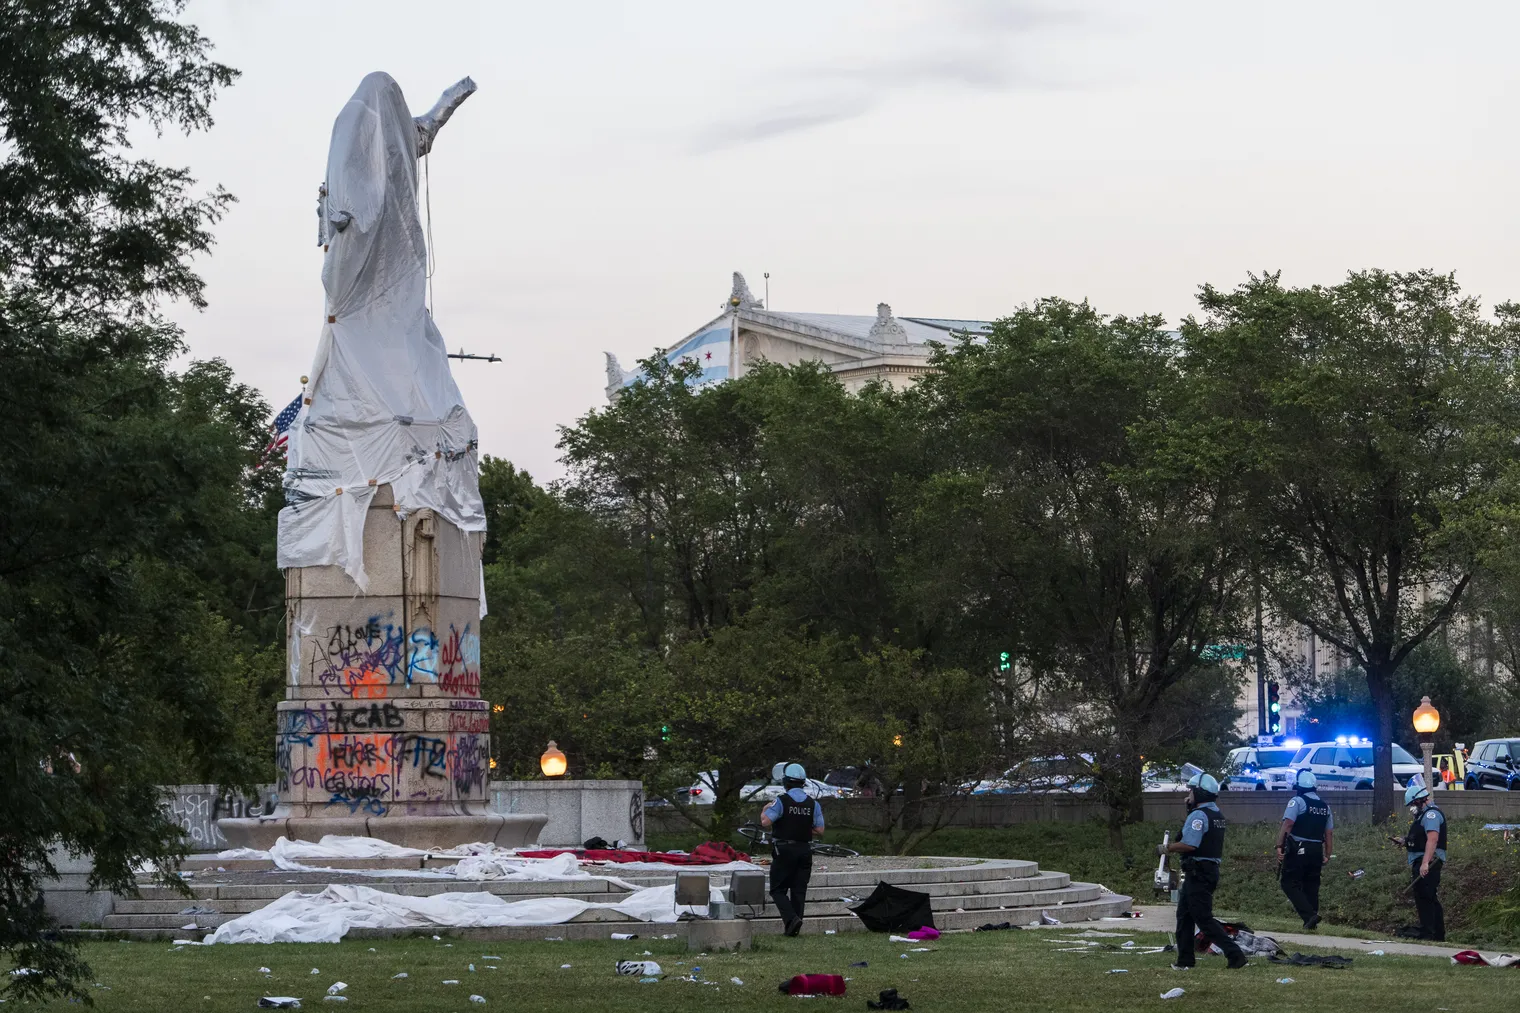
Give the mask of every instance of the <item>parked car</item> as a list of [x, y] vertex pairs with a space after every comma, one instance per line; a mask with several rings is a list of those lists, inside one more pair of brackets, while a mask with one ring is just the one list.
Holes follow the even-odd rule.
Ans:
[[[1333, 741], [1312, 742], [1304, 745], [1294, 757], [1291, 766], [1294, 774], [1301, 769], [1312, 770], [1322, 788], [1360, 789], [1369, 790], [1373, 788], [1373, 743], [1367, 738], [1339, 737]], [[1392, 746], [1393, 776], [1399, 786], [1405, 786], [1411, 776], [1422, 774], [1423, 765], [1395, 742]]]
[[[784, 791], [783, 786], [775, 782], [756, 781], [745, 784], [741, 799], [745, 802], [767, 802], [776, 798]], [[810, 797], [820, 799], [852, 797], [856, 794], [853, 789], [842, 788], [815, 778], [807, 778], [803, 786], [804, 793]]]
[[1179, 767], [1146, 763], [1142, 771], [1142, 790], [1146, 792], [1183, 792], [1188, 790], [1187, 781], [1196, 774], [1203, 773], [1202, 768], [1190, 763], [1185, 763]]
[[1466, 764], [1464, 787], [1468, 790], [1520, 790], [1520, 738], [1481, 740], [1473, 746]]
[[[707, 771], [700, 774], [694, 784], [677, 790], [679, 800], [694, 805], [714, 805], [719, 775], [717, 771]], [[760, 804], [772, 800], [783, 792], [782, 785], [766, 781], [753, 781], [745, 784], [740, 797], [741, 804]], [[850, 797], [855, 792], [843, 789], [814, 778], [808, 778], [804, 785], [804, 792], [810, 797], [822, 799]]]
[[961, 786], [973, 795], [1022, 793], [1027, 792], [1087, 792], [1092, 786], [1092, 757], [1086, 754], [1070, 757], [1061, 756], [1029, 758], [1004, 771], [1001, 776]]
[[1291, 765], [1300, 747], [1296, 744], [1279, 747], [1253, 746], [1240, 747], [1230, 751], [1225, 766], [1222, 788], [1230, 790], [1287, 790], [1292, 788], [1294, 774]]

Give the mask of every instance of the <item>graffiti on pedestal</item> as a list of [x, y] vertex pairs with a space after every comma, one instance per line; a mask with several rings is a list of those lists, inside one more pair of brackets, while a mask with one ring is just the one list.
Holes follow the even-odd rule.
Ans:
[[456, 736], [448, 754], [449, 773], [457, 798], [483, 798], [489, 767], [489, 739], [485, 736], [469, 734]]
[[406, 677], [402, 627], [391, 621], [393, 614], [371, 616], [362, 624], [331, 626], [313, 654], [310, 663], [312, 681], [330, 695], [339, 694], [356, 699], [384, 699], [398, 679]]
[[415, 680], [425, 680], [436, 684], [443, 693], [458, 696], [478, 696], [480, 685], [480, 646], [478, 634], [471, 631], [471, 625], [467, 623], [462, 630], [451, 624], [447, 633], [441, 637], [428, 627], [419, 627], [412, 630], [408, 637], [407, 671], [406, 678], [408, 686]]
[[167, 800], [167, 809], [171, 819], [181, 827], [193, 851], [221, 851], [229, 845], [215, 821], [224, 818], [254, 818], [272, 811], [276, 803], [273, 796], [252, 801], [236, 795], [219, 794], [208, 786], [207, 790], [187, 790], [188, 786], [181, 786]]
[[278, 787], [294, 802], [346, 808], [352, 814], [385, 815], [393, 805], [404, 802], [410, 811], [421, 802], [439, 802], [451, 797], [482, 798], [489, 767], [488, 735], [449, 731], [440, 735], [359, 731], [343, 734], [304, 730], [334, 727], [329, 714], [324, 725], [308, 711], [281, 711], [283, 726], [303, 731], [281, 733], [277, 740]]
[[324, 701], [316, 705], [296, 710], [281, 710], [279, 714], [282, 734], [323, 734], [398, 729], [404, 726], [404, 717], [399, 707], [393, 703], [348, 704]]
[[465, 732], [483, 735], [489, 733], [490, 715], [486, 701], [462, 700], [450, 703], [449, 720], [449, 731], [454, 732]]

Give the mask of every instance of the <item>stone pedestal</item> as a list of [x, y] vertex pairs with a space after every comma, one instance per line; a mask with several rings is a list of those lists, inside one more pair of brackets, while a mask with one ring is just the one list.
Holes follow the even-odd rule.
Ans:
[[548, 820], [539, 836], [539, 843], [546, 847], [579, 847], [588, 839], [599, 836], [610, 843], [621, 840], [631, 849], [644, 849], [644, 816], [642, 782], [635, 780], [541, 780], [537, 781], [494, 781], [489, 784], [490, 811], [508, 817], [524, 813], [547, 813]]
[[727, 919], [717, 920], [700, 918], [687, 922], [687, 948], [689, 952], [706, 953], [728, 950], [748, 950], [752, 947], [753, 927], [748, 919]]
[[400, 518], [389, 485], [379, 487], [368, 509], [364, 531], [364, 561], [369, 586], [364, 592], [337, 566], [294, 568], [286, 572], [288, 659], [286, 699], [277, 706], [277, 810], [259, 819], [225, 819], [217, 822], [230, 845], [266, 848], [279, 836], [316, 840], [325, 834], [370, 836], [413, 847], [444, 847], [482, 841], [509, 847], [533, 844], [547, 816], [524, 812], [507, 817], [490, 813], [485, 789], [489, 770], [489, 706], [480, 696], [481, 533], [466, 533], [427, 509]]

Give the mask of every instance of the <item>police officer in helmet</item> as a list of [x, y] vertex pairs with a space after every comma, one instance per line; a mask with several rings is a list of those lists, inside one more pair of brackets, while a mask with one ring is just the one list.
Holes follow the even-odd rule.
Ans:
[[1226, 955], [1229, 969], [1244, 968], [1248, 962], [1242, 951], [1213, 915], [1213, 895], [1219, 883], [1226, 820], [1216, 805], [1219, 783], [1213, 776], [1200, 772], [1188, 780], [1187, 813], [1179, 840], [1157, 847], [1158, 854], [1181, 853], [1184, 878], [1178, 900], [1176, 930], [1177, 958], [1174, 969], [1189, 969], [1195, 965], [1195, 931], [1199, 931]]
[[782, 782], [784, 792], [763, 809], [760, 820], [762, 826], [771, 830], [773, 840], [770, 879], [770, 894], [782, 919], [787, 936], [797, 936], [802, 929], [805, 901], [812, 868], [811, 840], [824, 832], [824, 819], [820, 804], [805, 793], [806, 771], [799, 763], [777, 764]]
[[1321, 920], [1319, 913], [1319, 895], [1322, 867], [1330, 861], [1333, 839], [1333, 817], [1327, 804], [1317, 794], [1317, 779], [1311, 770], [1300, 770], [1295, 777], [1295, 793], [1285, 809], [1277, 841], [1276, 852], [1280, 868], [1280, 886], [1308, 930], [1313, 930]]
[[1428, 790], [1421, 784], [1411, 783], [1405, 790], [1404, 800], [1413, 818], [1403, 842], [1412, 877], [1412, 891], [1420, 921], [1420, 938], [1444, 942], [1444, 912], [1437, 896], [1442, 870], [1446, 859], [1447, 827], [1444, 815], [1432, 801]]

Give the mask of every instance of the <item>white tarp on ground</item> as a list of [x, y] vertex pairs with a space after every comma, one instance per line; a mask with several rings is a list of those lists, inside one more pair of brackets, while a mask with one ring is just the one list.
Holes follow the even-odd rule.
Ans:
[[282, 568], [336, 564], [366, 590], [362, 536], [367, 509], [379, 485], [390, 484], [401, 514], [429, 507], [466, 532], [486, 529], [476, 461], [476, 428], [450, 372], [445, 345], [424, 304], [426, 252], [417, 199], [418, 128], [395, 81], [385, 73], [368, 74], [334, 123], [327, 165], [324, 234], [328, 246], [323, 267], [326, 313], [310, 377], [309, 398], [290, 430], [285, 487], [287, 506], [279, 512], [278, 565]]
[[568, 898], [535, 898], [510, 902], [490, 893], [448, 893], [422, 897], [401, 895], [355, 885], [331, 885], [318, 894], [291, 892], [265, 907], [222, 924], [205, 942], [214, 943], [338, 942], [351, 928], [414, 929], [553, 925], [569, 921], [591, 909], [607, 909], [642, 922], [671, 923], [677, 920], [674, 885], [646, 888], [616, 903], [594, 903]]
[[[440, 878], [477, 881], [584, 881], [594, 879], [634, 891], [635, 885], [614, 876], [587, 871], [573, 854], [567, 852], [550, 858], [525, 858], [487, 843], [466, 844], [449, 849], [421, 850], [366, 837], [326, 835], [316, 842], [279, 837], [269, 851], [243, 848], [219, 852], [217, 858], [228, 860], [271, 860], [280, 870], [369, 876], [377, 878]], [[432, 869], [344, 869], [321, 866], [320, 862], [338, 859], [419, 858], [426, 856], [459, 859]]]

